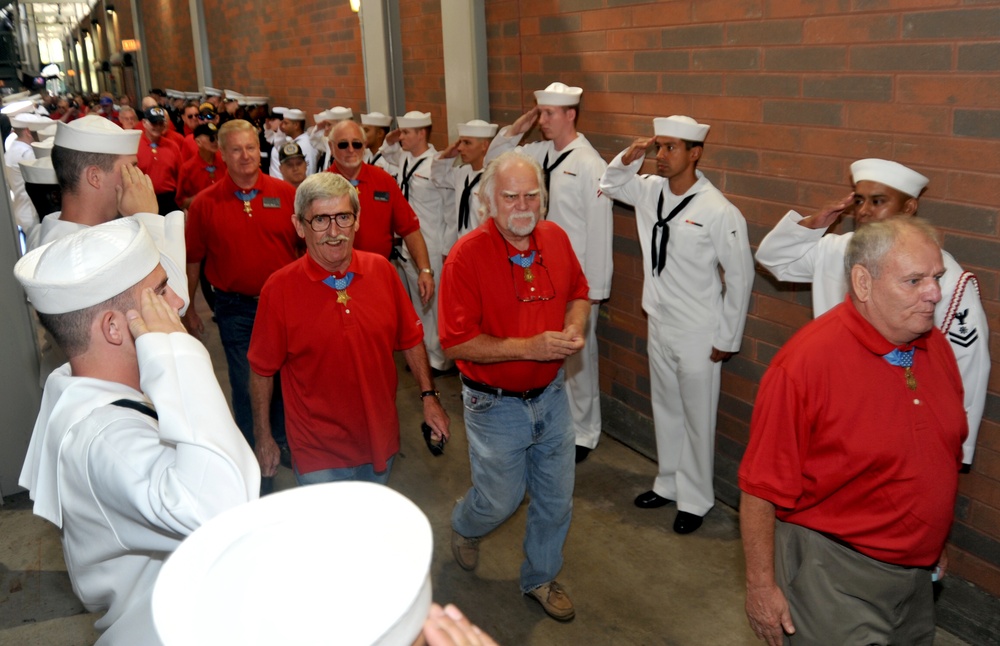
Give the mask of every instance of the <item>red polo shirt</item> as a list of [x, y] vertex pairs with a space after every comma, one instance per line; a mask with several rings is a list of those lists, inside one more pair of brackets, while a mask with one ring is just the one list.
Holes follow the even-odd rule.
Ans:
[[891, 365], [882, 357], [895, 348], [859, 314], [850, 299], [800, 330], [774, 358], [761, 383], [752, 416], [749, 442], [739, 470], [740, 489], [776, 505], [778, 519], [829, 535], [873, 559], [904, 566], [931, 566], [937, 561], [951, 527], [966, 428], [961, 379], [948, 341], [936, 328], [914, 341], [912, 373], [917, 381], [915, 391], [908, 388], [903, 367]]
[[227, 174], [226, 166], [222, 159], [221, 155], [217, 150], [213, 162], [206, 162], [198, 155], [182, 164], [179, 171], [176, 198], [177, 205], [182, 205], [184, 200], [192, 198], [204, 189], [218, 181]]
[[301, 242], [291, 221], [294, 208], [295, 189], [287, 183], [260, 173], [252, 190], [259, 191], [250, 201], [251, 213], [245, 213], [244, 202], [235, 193], [241, 190], [227, 173], [222, 179], [198, 194], [190, 206], [186, 227], [187, 263], [198, 263], [205, 259], [205, 273], [211, 284], [224, 291], [257, 297], [267, 279], [272, 273], [296, 259], [300, 254]]
[[263, 287], [247, 358], [254, 372], [268, 377], [280, 370], [286, 418], [286, 430], [296, 467], [300, 473], [370, 464], [378, 471], [385, 470], [386, 460], [399, 451], [399, 428], [396, 407], [397, 372], [392, 353], [412, 348], [423, 341], [423, 328], [391, 263], [375, 254], [355, 250], [348, 271], [354, 274], [345, 303], [338, 302], [338, 292], [322, 281], [331, 275], [308, 255], [274, 273]]
[[[380, 168], [367, 164], [362, 164], [357, 180], [360, 208], [359, 221], [360, 225], [355, 237], [354, 248], [377, 253], [388, 259], [392, 250], [393, 236], [404, 237], [421, 228], [418, 217], [404, 197], [394, 179]], [[326, 171], [342, 175], [334, 163]]]
[[180, 166], [180, 152], [176, 145], [165, 137], [161, 137], [158, 144], [152, 144], [143, 130], [137, 154], [138, 160], [138, 168], [150, 177], [154, 191], [158, 194], [176, 191], [177, 186], [177, 179]]
[[[523, 270], [508, 259], [517, 252], [504, 240], [491, 217], [484, 225], [460, 239], [449, 254], [443, 268], [438, 299], [439, 334], [442, 347], [446, 349], [468, 341], [482, 334], [500, 338], [526, 338], [548, 331], [564, 330], [567, 304], [571, 301], [588, 298], [588, 285], [566, 233], [554, 223], [540, 221], [533, 231], [530, 250], [538, 251], [536, 262], [544, 266], [544, 270], [534, 265], [535, 280], [528, 284]], [[538, 362], [522, 360], [485, 364], [456, 360], [459, 370], [472, 380], [495, 387], [517, 391], [546, 387], [556, 376], [563, 361]], [[549, 276], [551, 288], [545, 295], [549, 299], [526, 302], [520, 299], [530, 296], [532, 287], [541, 288], [543, 271]]]

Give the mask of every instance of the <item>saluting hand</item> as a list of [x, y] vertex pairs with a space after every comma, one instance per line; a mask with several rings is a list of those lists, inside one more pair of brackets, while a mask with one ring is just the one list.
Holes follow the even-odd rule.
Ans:
[[400, 137], [400, 130], [397, 128], [387, 133], [384, 139], [384, 145], [394, 145], [399, 141]]
[[136, 166], [124, 163], [121, 167], [121, 185], [116, 187], [118, 210], [123, 217], [131, 216], [137, 213], [159, 213], [159, 207], [152, 184], [151, 179]]
[[152, 332], [169, 333], [186, 331], [176, 310], [167, 301], [162, 295], [155, 294], [152, 288], [147, 288], [142, 291], [140, 298], [139, 311], [131, 309], [126, 312], [126, 318], [131, 335], [137, 339], [144, 334]]
[[517, 135], [521, 135], [529, 131], [538, 119], [540, 112], [539, 108], [536, 106], [519, 117], [510, 127], [508, 134], [512, 136]]
[[653, 138], [637, 138], [626, 150], [622, 158], [622, 163], [628, 165], [641, 158], [644, 158], [654, 142]]
[[817, 212], [799, 221], [799, 225], [813, 229], [820, 229], [829, 227], [843, 214], [848, 211], [853, 207], [855, 195], [852, 191], [845, 197], [837, 201], [831, 202], [825, 205]]

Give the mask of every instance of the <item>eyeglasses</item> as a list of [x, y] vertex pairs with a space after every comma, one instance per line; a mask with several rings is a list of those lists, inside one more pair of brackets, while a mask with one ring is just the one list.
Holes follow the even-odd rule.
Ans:
[[510, 259], [511, 273], [515, 294], [518, 300], [522, 302], [549, 301], [555, 297], [555, 290], [548, 271], [543, 262], [539, 252], [532, 265], [526, 268], [521, 267]]
[[325, 232], [330, 226], [331, 222], [335, 223], [338, 228], [347, 229], [354, 225], [357, 218], [356, 214], [352, 212], [344, 212], [335, 214], [325, 214], [317, 215], [310, 220], [305, 220], [314, 232]]
[[356, 150], [360, 150], [364, 148], [364, 143], [360, 141], [355, 140], [350, 142], [346, 141], [338, 141], [336, 144], [337, 148], [341, 150], [346, 150], [349, 146]]
[[522, 197], [527, 203], [531, 203], [540, 200], [540, 190], [536, 190], [531, 192], [523, 193], [501, 192], [501, 197], [505, 204], [511, 206], [517, 204]]

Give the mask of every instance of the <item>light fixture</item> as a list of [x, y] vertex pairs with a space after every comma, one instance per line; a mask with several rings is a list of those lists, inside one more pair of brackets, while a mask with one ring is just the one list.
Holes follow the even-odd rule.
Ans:
[[352, 12], [357, 13], [359, 12], [360, 8], [361, 0], [349, 0], [350, 5]]
[[115, 6], [112, 4], [107, 4], [105, 8], [106, 12], [109, 13], [115, 13]]

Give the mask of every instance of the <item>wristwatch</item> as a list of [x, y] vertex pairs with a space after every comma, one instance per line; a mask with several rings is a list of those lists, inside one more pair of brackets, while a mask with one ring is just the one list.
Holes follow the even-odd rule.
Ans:
[[429, 274], [432, 278], [434, 277], [434, 273], [433, 269], [428, 267], [429, 268], [423, 268], [419, 269], [420, 273], [425, 273]]
[[420, 392], [420, 396], [421, 400], [428, 396], [433, 396], [440, 399], [440, 391], [436, 390], [428, 390]]

